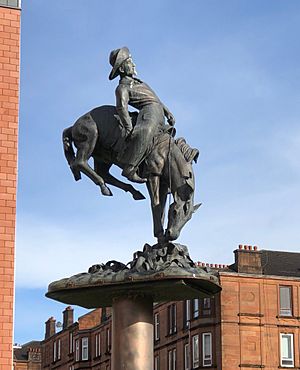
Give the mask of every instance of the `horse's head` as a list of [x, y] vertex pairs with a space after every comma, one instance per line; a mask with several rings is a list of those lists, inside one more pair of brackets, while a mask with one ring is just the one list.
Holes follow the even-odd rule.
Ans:
[[176, 240], [179, 236], [181, 231], [184, 226], [191, 218], [194, 212], [199, 208], [201, 204], [194, 205], [194, 189], [188, 183], [184, 183], [174, 194], [174, 202], [170, 205], [168, 215], [168, 224], [167, 229], [165, 235], [165, 239], [168, 241]]

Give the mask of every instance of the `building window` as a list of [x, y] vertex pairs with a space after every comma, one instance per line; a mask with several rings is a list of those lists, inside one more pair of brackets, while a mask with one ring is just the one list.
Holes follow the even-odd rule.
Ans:
[[293, 334], [280, 333], [280, 337], [281, 357], [280, 366], [285, 367], [294, 367], [294, 357], [293, 338]]
[[189, 300], [185, 300], [184, 303], [184, 328], [188, 328], [189, 327], [191, 316], [190, 318], [191, 305], [191, 301]]
[[185, 344], [184, 347], [184, 370], [189, 370], [190, 368], [190, 348], [189, 344]]
[[74, 368], [75, 370], [74, 365], [70, 365], [69, 368], [69, 370], [74, 370]]
[[211, 312], [212, 300], [211, 298], [204, 298], [203, 301], [203, 308], [202, 312], [203, 316], [211, 316]]
[[154, 318], [154, 337], [155, 341], [158, 341], [160, 338], [160, 325], [159, 314], [157, 313], [155, 313]]
[[106, 331], [106, 352], [109, 353], [110, 351], [111, 346], [110, 335], [110, 328], [107, 328]]
[[57, 359], [57, 343], [55, 340], [53, 343], [53, 361], [54, 363]]
[[58, 339], [57, 344], [57, 360], [60, 360], [61, 358], [61, 339]]
[[280, 297], [280, 316], [292, 316], [292, 288], [289, 286], [281, 286], [279, 287]]
[[86, 337], [82, 338], [82, 357], [81, 355], [82, 360], [88, 360], [88, 339], [89, 338]]
[[192, 338], [192, 368], [194, 369], [198, 367], [199, 367], [199, 335], [194, 335]]
[[212, 366], [212, 337], [211, 333], [203, 333], [202, 336], [202, 350], [203, 366]]
[[199, 299], [193, 299], [193, 318], [195, 319], [199, 317]]
[[53, 342], [53, 362], [57, 362], [56, 361], [61, 359], [61, 339], [57, 339], [59, 340]]
[[74, 343], [73, 336], [73, 332], [70, 332], [69, 335], [69, 352], [70, 354], [74, 352], [74, 348], [73, 343]]
[[176, 349], [171, 349], [173, 350], [168, 351], [168, 370], [176, 370]]
[[79, 339], [76, 339], [75, 344], [75, 361], [79, 361]]
[[99, 334], [96, 334], [95, 339], [95, 357], [99, 357], [101, 354], [101, 333], [97, 333]]
[[177, 330], [176, 305], [175, 303], [168, 306], [168, 334], [172, 334], [176, 333]]
[[156, 357], [155, 355], [154, 362], [154, 370], [160, 370], [160, 358], [158, 354]]

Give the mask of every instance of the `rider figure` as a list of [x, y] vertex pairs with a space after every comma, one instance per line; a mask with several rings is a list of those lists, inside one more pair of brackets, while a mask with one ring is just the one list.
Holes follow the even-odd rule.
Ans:
[[[145, 83], [135, 77], [136, 73], [135, 67], [129, 51], [126, 47], [111, 51], [109, 61], [113, 68], [109, 76], [110, 81], [119, 75], [120, 79], [119, 84], [115, 91], [116, 97], [116, 106], [117, 112], [124, 127], [126, 132], [126, 136], [132, 135], [128, 141], [128, 146], [122, 158], [122, 162], [125, 164], [122, 175], [134, 182], [142, 183], [147, 181], [137, 174], [138, 167], [144, 158], [148, 147], [153, 139], [165, 123], [164, 116], [172, 127], [175, 123], [175, 118], [165, 105], [163, 104], [151, 88]], [[139, 110], [136, 125], [133, 130], [132, 122], [128, 110], [129, 105]]]

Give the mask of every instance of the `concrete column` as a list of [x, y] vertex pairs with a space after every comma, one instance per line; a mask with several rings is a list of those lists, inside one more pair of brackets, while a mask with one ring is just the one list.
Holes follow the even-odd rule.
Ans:
[[153, 370], [153, 299], [139, 296], [126, 296], [115, 299], [112, 306], [112, 370]]

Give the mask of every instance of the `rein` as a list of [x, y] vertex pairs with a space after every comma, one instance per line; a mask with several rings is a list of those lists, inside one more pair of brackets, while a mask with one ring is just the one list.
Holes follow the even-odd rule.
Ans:
[[175, 129], [173, 126], [170, 132], [169, 144], [168, 153], [168, 164], [169, 182], [169, 191], [168, 198], [169, 208], [171, 204], [171, 192], [172, 194], [171, 188], [172, 184], [171, 171], [171, 146], [173, 135], [173, 133]]

